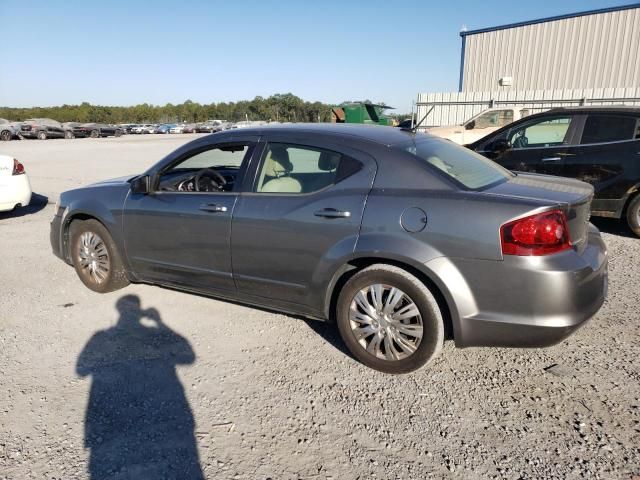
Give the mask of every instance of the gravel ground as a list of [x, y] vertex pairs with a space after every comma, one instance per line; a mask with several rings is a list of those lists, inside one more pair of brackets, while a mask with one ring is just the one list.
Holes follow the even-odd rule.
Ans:
[[50, 253], [49, 224], [58, 192], [92, 181], [140, 171], [193, 136], [179, 135], [97, 139], [8, 142], [0, 144], [0, 153], [12, 154], [25, 163], [36, 195], [32, 206], [13, 214], [0, 214], [0, 388], [0, 479], [321, 478], [507, 478], [511, 479], [568, 478], [631, 479], [640, 474], [640, 356], [638, 289], [640, 282], [640, 242], [614, 221], [597, 221], [610, 250], [610, 287], [608, 300], [596, 317], [562, 344], [548, 349], [455, 349], [449, 341], [435, 363], [410, 375], [388, 376], [363, 367], [344, 351], [334, 326], [146, 285], [137, 285], [103, 296], [85, 289], [70, 268]]

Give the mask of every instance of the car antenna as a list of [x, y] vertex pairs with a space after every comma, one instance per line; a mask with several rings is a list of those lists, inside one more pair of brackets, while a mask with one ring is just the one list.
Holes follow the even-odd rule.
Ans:
[[419, 128], [426, 119], [427, 117], [432, 111], [435, 107], [435, 105], [432, 105], [431, 107], [418, 123], [411, 127], [412, 128], [406, 128], [402, 130], [413, 132], [411, 133], [416, 133], [418, 128]]

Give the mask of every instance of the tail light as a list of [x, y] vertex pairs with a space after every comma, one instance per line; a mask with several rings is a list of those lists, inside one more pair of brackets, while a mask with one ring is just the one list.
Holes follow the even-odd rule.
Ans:
[[570, 249], [571, 243], [565, 213], [560, 210], [553, 210], [519, 219], [503, 225], [500, 230], [502, 251], [503, 255], [536, 256], [547, 255]]
[[24, 166], [20, 162], [15, 159], [14, 158], [14, 162], [12, 175], [17, 175], [24, 174], [25, 172]]

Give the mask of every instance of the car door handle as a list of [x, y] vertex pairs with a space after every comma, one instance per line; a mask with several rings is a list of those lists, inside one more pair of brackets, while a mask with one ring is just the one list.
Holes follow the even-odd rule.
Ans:
[[222, 205], [214, 204], [201, 204], [199, 208], [200, 210], [210, 212], [218, 213], [227, 212], [227, 207]]
[[327, 218], [347, 218], [351, 216], [351, 212], [347, 211], [341, 211], [334, 208], [326, 208], [313, 212], [315, 216]]
[[550, 157], [544, 158], [543, 157], [542, 162], [556, 162], [561, 161], [561, 157], [559, 156], [555, 157]]

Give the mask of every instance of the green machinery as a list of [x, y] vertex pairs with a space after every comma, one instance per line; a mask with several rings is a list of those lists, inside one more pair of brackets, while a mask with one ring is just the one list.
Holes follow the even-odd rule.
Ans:
[[345, 102], [332, 108], [332, 123], [348, 123], [373, 124], [393, 126], [395, 121], [390, 117], [384, 114], [384, 110], [393, 109], [393, 107], [379, 104], [373, 104], [369, 102]]

